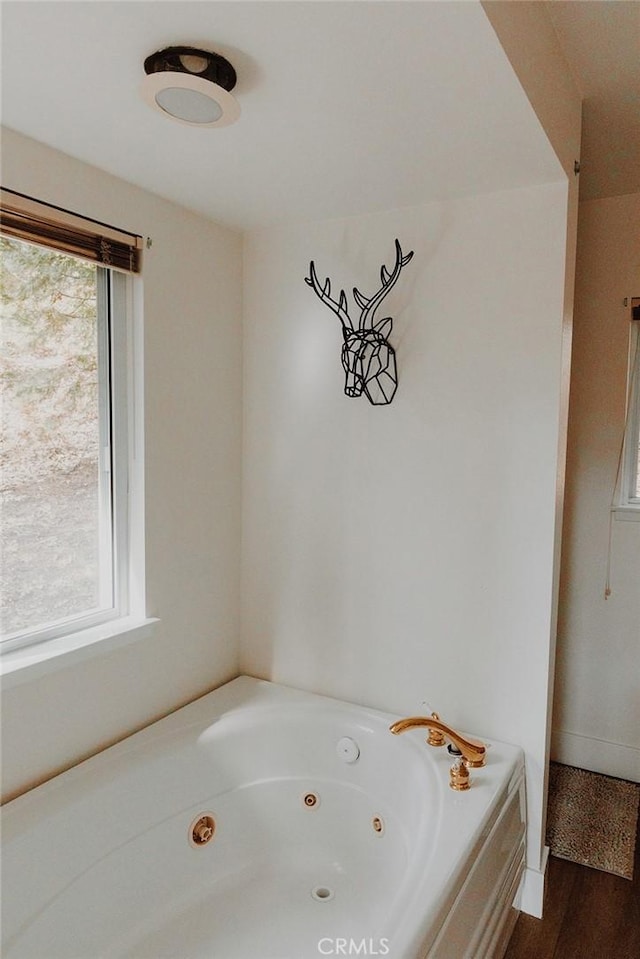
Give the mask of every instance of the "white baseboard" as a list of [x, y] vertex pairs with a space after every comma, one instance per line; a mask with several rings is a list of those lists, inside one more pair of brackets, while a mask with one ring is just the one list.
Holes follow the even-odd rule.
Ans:
[[564, 764], [635, 782], [640, 782], [640, 748], [628, 745], [601, 740], [559, 730], [553, 730], [551, 740], [551, 759]]
[[518, 893], [514, 904], [516, 908], [536, 918], [542, 918], [544, 900], [546, 872], [549, 853], [549, 847], [545, 846], [543, 852], [541, 865], [539, 871], [528, 866], [524, 872]]

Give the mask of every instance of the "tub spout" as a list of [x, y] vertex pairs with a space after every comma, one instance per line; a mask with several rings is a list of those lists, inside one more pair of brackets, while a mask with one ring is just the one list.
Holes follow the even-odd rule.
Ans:
[[473, 767], [480, 767], [485, 765], [486, 747], [482, 742], [463, 736], [439, 720], [437, 713], [429, 717], [418, 716], [401, 719], [390, 726], [390, 731], [396, 735], [417, 727], [424, 727], [429, 729], [428, 744], [438, 746], [443, 745], [448, 738], [460, 751], [467, 765]]

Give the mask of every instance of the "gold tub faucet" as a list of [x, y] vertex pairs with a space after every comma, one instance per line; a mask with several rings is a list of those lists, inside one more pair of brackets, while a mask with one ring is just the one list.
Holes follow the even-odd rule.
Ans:
[[390, 731], [396, 735], [418, 727], [424, 727], [429, 729], [429, 734], [426, 741], [430, 746], [444, 746], [448, 738], [460, 752], [466, 764], [471, 767], [480, 767], [485, 765], [486, 747], [482, 742], [463, 736], [441, 721], [435, 712], [429, 717], [420, 716], [401, 719], [390, 726]]

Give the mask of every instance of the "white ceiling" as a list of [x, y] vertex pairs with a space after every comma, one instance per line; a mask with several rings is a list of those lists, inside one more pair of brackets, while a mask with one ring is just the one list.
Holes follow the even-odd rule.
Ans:
[[[559, 166], [478, 2], [220, 2], [6, 2], [2, 4], [3, 124], [235, 228], [255, 228], [284, 219], [329, 218], [417, 204], [438, 198], [497, 190], [559, 179]], [[176, 123], [150, 109], [138, 94], [145, 56], [158, 49], [183, 42], [227, 55], [239, 73], [235, 93], [243, 112], [237, 124], [223, 129], [196, 129]]]
[[583, 131], [580, 186], [581, 198], [591, 198], [640, 192], [640, 2], [636, 0], [607, 0], [580, 2], [573, 0], [554, 0], [545, 4], [583, 99]]

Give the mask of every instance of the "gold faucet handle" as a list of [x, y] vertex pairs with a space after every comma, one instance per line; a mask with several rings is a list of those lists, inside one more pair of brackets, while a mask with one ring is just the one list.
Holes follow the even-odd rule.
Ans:
[[470, 779], [469, 770], [466, 763], [462, 760], [458, 760], [450, 767], [450, 779], [449, 784], [451, 789], [458, 791], [467, 791], [470, 787]]
[[[446, 739], [442, 731], [438, 729], [429, 727], [428, 730], [428, 734], [427, 743], [432, 746], [438, 747], [446, 745]], [[432, 712], [431, 716], [436, 720], [440, 720], [439, 714]]]

